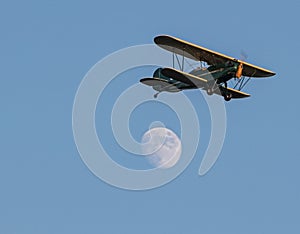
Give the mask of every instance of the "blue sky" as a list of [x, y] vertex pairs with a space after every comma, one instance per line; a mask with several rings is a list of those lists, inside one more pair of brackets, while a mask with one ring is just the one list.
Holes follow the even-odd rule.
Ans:
[[[298, 76], [299, 61], [298, 57], [300, 36], [298, 28], [300, 2], [291, 0], [277, 2], [256, 0], [245, 2], [229, 0], [225, 1], [126, 1], [122, 2], [112, 1], [104, 3], [100, 1], [5, 1], [1, 3], [0, 13], [1, 37], [1, 73], [0, 100], [1, 110], [0, 187], [0, 233], [193, 233], [300, 233], [299, 147], [299, 116], [298, 91], [300, 83]], [[81, 160], [73, 139], [72, 128], [72, 107], [77, 88], [86, 73], [97, 61], [115, 51], [132, 45], [152, 43], [153, 37], [160, 34], [169, 34], [238, 58], [242, 49], [248, 53], [248, 62], [274, 70], [278, 74], [273, 79], [252, 80], [245, 90], [252, 94], [252, 98], [226, 103], [228, 122], [225, 143], [219, 159], [211, 171], [203, 177], [198, 176], [198, 168], [209, 138], [210, 127], [208, 110], [204, 100], [199, 93], [191, 91], [186, 93], [193, 103], [201, 119], [201, 138], [197, 154], [187, 169], [177, 178], [166, 186], [148, 191], [133, 192], [116, 188], [103, 182], [92, 174]], [[178, 132], [178, 121], [167, 108], [152, 103], [151, 112], [146, 105], [134, 113], [131, 120], [138, 124], [132, 127], [133, 135], [138, 138], [148, 121], [157, 120], [167, 121], [167, 126]], [[140, 75], [146, 76], [151, 74], [150, 67], [128, 72], [128, 83], [138, 82]], [[106, 129], [108, 150], [121, 154], [111, 135], [110, 129]], [[104, 104], [98, 108], [109, 109], [109, 105]], [[138, 118], [148, 113], [146, 120]]]

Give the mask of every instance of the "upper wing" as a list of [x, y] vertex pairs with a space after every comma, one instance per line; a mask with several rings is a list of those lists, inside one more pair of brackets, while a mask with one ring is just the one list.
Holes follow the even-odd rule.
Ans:
[[243, 68], [242, 75], [249, 77], [267, 77], [275, 75], [275, 73], [269, 70], [241, 61], [229, 56], [216, 52], [194, 44], [188, 42], [177, 38], [166, 35], [162, 35], [154, 38], [154, 42], [159, 46], [169, 51], [183, 56], [197, 61], [205, 61], [209, 65], [214, 65], [220, 63], [224, 63], [227, 61], [234, 61], [243, 64]]
[[276, 73], [266, 69], [259, 67], [243, 61], [239, 61], [238, 59], [238, 62], [243, 64], [243, 68], [242, 73], [243, 76], [252, 77], [267, 77], [274, 76]]

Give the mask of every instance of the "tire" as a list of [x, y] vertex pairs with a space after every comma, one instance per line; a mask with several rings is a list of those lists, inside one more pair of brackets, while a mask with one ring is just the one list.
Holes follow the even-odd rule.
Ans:
[[230, 101], [232, 98], [232, 94], [225, 94], [224, 97], [225, 102], [226, 101]]
[[212, 88], [208, 88], [207, 90], [207, 94], [210, 95], [214, 94], [213, 93], [213, 92]]

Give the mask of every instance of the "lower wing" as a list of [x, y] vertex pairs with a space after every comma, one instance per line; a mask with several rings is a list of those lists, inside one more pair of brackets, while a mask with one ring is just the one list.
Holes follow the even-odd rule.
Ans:
[[[164, 76], [174, 79], [187, 84], [196, 88], [200, 88], [206, 90], [212, 86], [210, 81], [200, 77], [171, 68], [163, 68], [161, 72]], [[250, 97], [250, 94], [245, 93], [241, 91], [231, 88], [226, 88], [220, 85], [216, 85], [215, 90], [214, 88], [213, 92], [219, 95], [224, 96], [228, 94], [230, 94], [232, 98], [241, 98]]]
[[231, 96], [231, 98], [236, 98], [234, 99], [243, 98], [250, 97], [251, 95], [235, 89], [231, 88], [226, 88], [222, 86], [220, 86], [213, 92], [219, 95], [224, 96], [227, 94], [230, 94]]
[[163, 68], [161, 71], [161, 73], [165, 76], [182, 82], [195, 87], [198, 88], [202, 88], [207, 86], [208, 80], [202, 78], [197, 76], [192, 75], [188, 73], [183, 72], [172, 68]]

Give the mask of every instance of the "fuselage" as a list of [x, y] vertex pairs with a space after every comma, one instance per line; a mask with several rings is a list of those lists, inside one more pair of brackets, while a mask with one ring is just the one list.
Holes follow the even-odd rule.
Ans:
[[210, 66], [207, 68], [197, 68], [191, 71], [190, 74], [197, 76], [210, 81], [211, 80], [215, 80], [218, 84], [227, 82], [229, 80], [235, 77], [237, 69], [238, 69], [238, 64], [232, 63], [223, 64], [219, 64], [211, 66]]
[[[197, 76], [212, 82], [213, 83], [221, 84], [224, 83], [233, 78], [236, 77], [236, 73], [238, 68], [238, 63], [236, 63], [231, 61], [226, 63], [213, 65], [206, 68], [198, 68], [194, 69], [190, 72], [189, 73], [195, 76]], [[170, 84], [176, 85], [179, 89], [190, 89], [197, 88], [196, 86], [192, 86], [189, 84], [187, 84], [169, 77], [164, 76], [161, 72], [162, 68], [159, 68], [154, 72], [153, 76], [165, 80]]]

